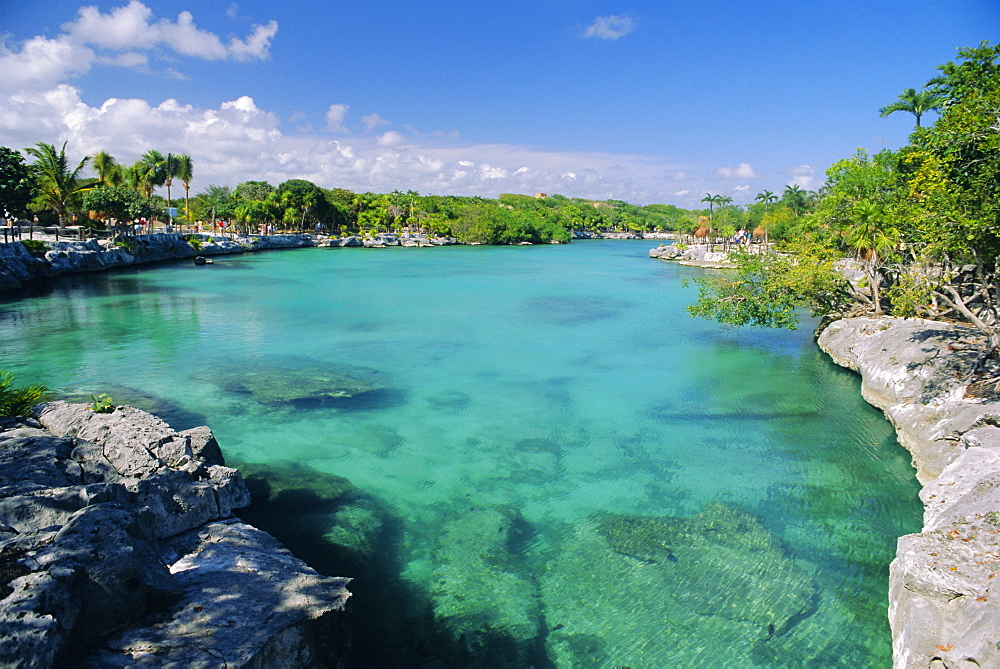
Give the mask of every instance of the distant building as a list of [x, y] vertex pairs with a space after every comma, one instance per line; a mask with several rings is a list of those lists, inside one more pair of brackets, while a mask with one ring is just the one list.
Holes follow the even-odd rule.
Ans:
[[547, 193], [541, 192], [536, 192], [534, 196], [537, 199], [546, 198], [547, 196], [548, 198]]

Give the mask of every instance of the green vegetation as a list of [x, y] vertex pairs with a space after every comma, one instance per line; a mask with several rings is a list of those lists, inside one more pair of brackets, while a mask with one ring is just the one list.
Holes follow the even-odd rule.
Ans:
[[12, 372], [5, 370], [0, 370], [0, 417], [21, 416], [28, 415], [32, 406], [44, 400], [48, 394], [48, 390], [45, 386], [38, 384], [22, 387], [12, 387], [14, 376]]
[[45, 251], [49, 250], [49, 246], [45, 243], [43, 241], [31, 239], [22, 239], [21, 242], [31, 254], [40, 256], [45, 253]]
[[[871, 157], [863, 150], [831, 166], [820, 194], [810, 194], [789, 186], [782, 198], [790, 217], [779, 217], [780, 207], [765, 211], [760, 222], [778, 241], [783, 255], [756, 257], [744, 254], [735, 257], [740, 268], [733, 273], [701, 279], [698, 302], [690, 308], [692, 315], [717, 319], [728, 324], [795, 327], [795, 306], [805, 306], [817, 314], [885, 313], [905, 317], [920, 316], [969, 322], [989, 337], [994, 349], [1000, 345], [1000, 137], [1000, 47], [984, 42], [977, 47], [960, 49], [958, 60], [940, 66], [941, 75], [931, 80], [921, 95], [909, 88], [897, 103], [881, 108], [882, 116], [898, 110], [911, 111], [918, 121], [908, 144], [897, 151], [884, 150]], [[844, 279], [837, 258], [851, 257], [863, 277], [850, 284]], [[939, 108], [941, 114], [931, 126], [919, 126], [920, 114]], [[767, 209], [771, 196], [762, 192], [757, 199]]]
[[104, 393], [92, 397], [93, 402], [89, 408], [96, 413], [112, 413], [115, 409], [112, 398]]

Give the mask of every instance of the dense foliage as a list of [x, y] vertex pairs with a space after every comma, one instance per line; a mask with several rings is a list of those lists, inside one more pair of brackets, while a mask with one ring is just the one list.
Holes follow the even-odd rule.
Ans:
[[6, 370], [0, 370], [0, 417], [21, 416], [28, 414], [32, 406], [44, 400], [49, 390], [43, 385], [37, 384], [21, 387], [13, 387], [14, 374]]
[[[1000, 66], [1000, 47], [985, 42], [974, 48], [959, 49], [959, 58], [940, 67], [941, 75], [929, 81], [923, 96], [908, 88], [898, 103], [882, 108], [883, 116], [894, 111], [908, 111], [916, 117], [937, 108], [941, 114], [931, 126], [916, 126], [909, 143], [898, 151], [885, 150], [871, 157], [862, 150], [828, 168], [826, 182], [815, 202], [805, 202], [800, 215], [778, 235], [788, 255], [764, 259], [742, 256], [736, 274], [702, 280], [698, 303], [691, 308], [693, 315], [712, 317], [734, 325], [750, 324], [794, 327], [793, 305], [805, 305], [820, 313], [869, 312], [965, 320], [989, 335], [994, 346], [1000, 345]], [[864, 278], [844, 287], [837, 266], [819, 259], [840, 256], [852, 257]]]

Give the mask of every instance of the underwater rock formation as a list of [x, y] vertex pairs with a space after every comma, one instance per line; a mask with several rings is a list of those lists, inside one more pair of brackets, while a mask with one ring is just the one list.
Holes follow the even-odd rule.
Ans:
[[431, 576], [430, 597], [433, 606], [438, 642], [445, 660], [452, 666], [525, 667], [537, 665], [542, 649], [542, 621], [537, 587], [514, 547], [518, 541], [522, 519], [513, 511], [506, 508], [474, 509], [443, 526], [434, 554], [435, 567]]
[[[836, 638], [837, 621], [850, 615], [840, 603], [821, 601], [813, 569], [805, 561], [792, 558], [756, 518], [732, 506], [713, 502], [692, 518], [658, 517], [600, 513], [575, 529], [539, 578], [548, 633], [546, 646], [550, 660], [557, 666], [779, 666], [784, 656], [813, 657], [822, 667], [855, 659], [849, 640]], [[718, 656], [718, 648], [730, 649], [725, 659]], [[655, 637], [648, 634], [651, 629], [661, 630]]]
[[251, 367], [243, 365], [213, 367], [204, 377], [227, 392], [250, 395], [253, 400], [261, 404], [268, 405], [348, 399], [383, 388], [379, 372], [371, 368], [347, 365], [317, 364], [307, 367], [296, 365], [283, 365], [279, 362], [272, 365], [258, 365]]

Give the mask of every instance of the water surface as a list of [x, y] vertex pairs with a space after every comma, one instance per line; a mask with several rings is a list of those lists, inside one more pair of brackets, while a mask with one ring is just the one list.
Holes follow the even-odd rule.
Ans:
[[[381, 613], [370, 625], [416, 651], [406, 661], [417, 665], [439, 651], [453, 663], [466, 656], [454, 636], [487, 628], [491, 651], [543, 666], [889, 666], [891, 657], [886, 613], [887, 569], [898, 535], [919, 530], [918, 489], [906, 455], [881, 415], [862, 401], [856, 376], [835, 366], [814, 347], [808, 322], [799, 331], [731, 330], [686, 315], [695, 291], [681, 282], [703, 271], [645, 258], [650, 242], [592, 241], [563, 246], [354, 249], [307, 249], [220, 258], [211, 266], [172, 265], [65, 279], [31, 297], [0, 304], [1, 367], [71, 394], [109, 393], [116, 401], [147, 402], [179, 429], [209, 423], [231, 462], [265, 464], [314, 491], [313, 530], [330, 540], [358, 543], [355, 565], [379, 557], [382, 572], [355, 581], [356, 591]], [[391, 594], [373, 582], [396, 573]]]

